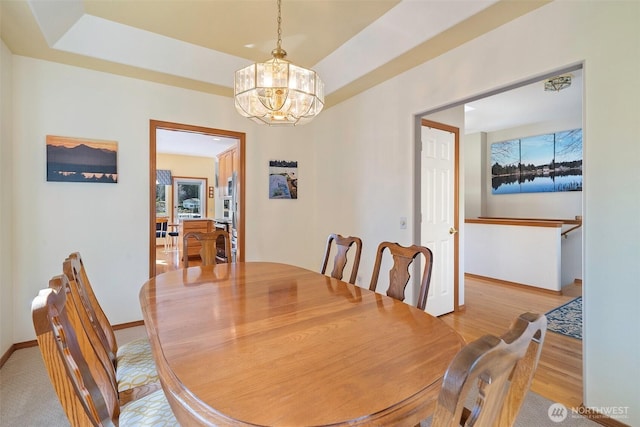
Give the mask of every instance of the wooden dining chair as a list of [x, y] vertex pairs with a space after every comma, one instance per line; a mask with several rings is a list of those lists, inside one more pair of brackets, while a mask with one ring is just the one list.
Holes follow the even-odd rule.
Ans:
[[391, 297], [401, 301], [405, 300], [405, 290], [410, 278], [410, 274], [409, 269], [415, 259], [422, 255], [424, 267], [420, 283], [420, 288], [416, 306], [421, 310], [425, 309], [430, 282], [433, 260], [432, 253], [430, 249], [423, 246], [413, 245], [406, 247], [397, 243], [385, 242], [381, 242], [378, 247], [369, 289], [375, 291], [377, 287], [378, 279], [385, 249], [389, 251], [393, 258], [393, 265], [389, 272], [389, 286], [386, 294]]
[[78, 252], [74, 252], [63, 262], [63, 271], [71, 288], [72, 296], [77, 308], [84, 311], [81, 317], [85, 323], [85, 327], [90, 338], [102, 344], [115, 372], [116, 381], [119, 398], [121, 403], [137, 399], [160, 388], [159, 380], [149, 341], [147, 338], [140, 338], [118, 346], [113, 328], [98, 301], [92, 288], [81, 257]]
[[431, 425], [433, 427], [471, 426], [480, 427], [502, 427], [513, 426], [528, 391], [538, 363], [546, 332], [547, 320], [543, 314], [524, 313], [515, 320], [508, 331], [500, 337], [486, 335], [462, 348], [450, 364], [445, 374]]
[[65, 413], [71, 425], [75, 426], [178, 426], [177, 422], [162, 390], [157, 391], [125, 405], [119, 403], [117, 391], [109, 380], [106, 371], [101, 371], [101, 363], [96, 353], [90, 352], [93, 348], [78, 319], [78, 311], [73, 307], [67, 292], [68, 285], [66, 276], [60, 275], [51, 279], [56, 285], [42, 290], [32, 303], [32, 316], [38, 343], [47, 372]]
[[360, 238], [356, 237], [344, 237], [338, 234], [330, 234], [327, 239], [324, 257], [320, 273], [325, 274], [332, 249], [334, 245], [336, 254], [333, 263], [333, 267], [330, 276], [337, 279], [342, 280], [344, 271], [348, 261], [347, 254], [351, 246], [355, 245], [355, 251], [349, 283], [355, 284], [357, 276], [362, 249], [362, 242]]
[[[202, 265], [213, 265], [219, 263], [231, 263], [231, 246], [229, 233], [225, 230], [221, 229], [217, 229], [211, 232], [191, 232], [184, 235], [183, 246], [183, 253], [184, 267], [188, 269], [189, 263], [188, 250], [189, 240], [194, 239], [200, 242], [201, 248], [199, 253], [202, 261]], [[223, 240], [223, 249], [218, 250], [218, 243]]]
[[[79, 308], [68, 279], [63, 274], [52, 278], [49, 282], [49, 287], [56, 293], [65, 293], [65, 307], [66, 313], [70, 327], [75, 331], [81, 331], [82, 333], [77, 334], [76, 341], [83, 356], [87, 361], [88, 367], [102, 393], [108, 399], [111, 393], [105, 389], [117, 389], [117, 380], [114, 367], [106, 350], [95, 333], [89, 334], [91, 327], [87, 327], [87, 315], [85, 310]], [[117, 395], [113, 398], [119, 399]]]

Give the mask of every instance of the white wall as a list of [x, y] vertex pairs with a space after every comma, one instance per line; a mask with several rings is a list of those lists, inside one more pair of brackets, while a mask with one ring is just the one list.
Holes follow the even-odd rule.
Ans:
[[[252, 243], [247, 244], [246, 261], [264, 260], [288, 263], [315, 270], [320, 268], [321, 258], [312, 256], [310, 248], [319, 245], [324, 248], [326, 239], [318, 243], [311, 238], [316, 223], [315, 194], [316, 190], [314, 177], [316, 167], [313, 154], [313, 142], [308, 135], [312, 133], [311, 128], [307, 126], [288, 128], [277, 128], [259, 127], [260, 132], [255, 138], [247, 139], [247, 155], [251, 155], [251, 162], [247, 156], [246, 215], [246, 239]], [[298, 199], [290, 200], [268, 198], [268, 160], [298, 160]]]
[[[380, 102], [380, 91], [376, 88], [326, 111], [314, 122], [309, 125], [314, 130], [311, 136], [315, 149], [317, 168], [316, 216], [318, 220], [314, 233], [314, 257], [320, 262], [326, 236], [332, 232], [358, 236], [363, 239], [363, 247], [358, 284], [364, 287], [369, 286], [377, 245], [384, 240], [408, 245], [413, 242], [414, 207], [412, 202], [413, 198], [414, 176], [413, 155], [414, 151], [413, 117], [397, 96], [392, 96]], [[399, 222], [400, 217], [406, 217], [409, 226], [405, 229], [400, 229]]]
[[[585, 118], [584, 135], [584, 228], [585, 263], [584, 274], [585, 319], [584, 356], [585, 404], [591, 406], [628, 406], [634, 409], [623, 422], [631, 425], [640, 424], [637, 357], [640, 352], [640, 341], [626, 327], [640, 323], [637, 306], [640, 296], [636, 278], [640, 276], [639, 167], [640, 147], [638, 143], [640, 86], [637, 79], [627, 79], [624, 85], [611, 85], [616, 76], [640, 76], [639, 49], [640, 31], [637, 25], [640, 13], [640, 4], [636, 2], [558, 2], [548, 4], [533, 12], [373, 88], [326, 111], [310, 125], [317, 158], [317, 213], [316, 246], [320, 246], [329, 231], [357, 234], [364, 240], [362, 272], [368, 274], [375, 245], [382, 240], [409, 241], [413, 233], [410, 226], [407, 230], [398, 230], [397, 217], [406, 214], [412, 225], [413, 127], [411, 116], [435, 109], [580, 63], [584, 63]], [[616, 369], [612, 367], [614, 353]], [[626, 229], [619, 232], [622, 223]]]
[[486, 188], [485, 183], [487, 178], [486, 167], [487, 162], [486, 147], [486, 133], [482, 132], [463, 136], [465, 156], [464, 169], [465, 185], [464, 189], [465, 211], [465, 218], [476, 218], [482, 216], [486, 216]]
[[465, 250], [465, 271], [472, 274], [540, 288], [557, 292], [561, 291], [561, 232], [559, 227], [539, 227], [493, 224], [466, 223], [465, 228], [466, 241]]
[[582, 234], [583, 230], [581, 227], [574, 230], [570, 231], [575, 226], [571, 225], [563, 226], [562, 232], [568, 232], [561, 238], [561, 281], [562, 287], [583, 279], [583, 241]]
[[0, 237], [0, 357], [15, 342], [13, 330], [13, 296], [14, 292], [13, 275], [13, 254], [12, 250], [13, 238], [12, 215], [13, 182], [12, 175], [13, 171], [12, 121], [12, 57], [4, 42], [0, 42]]

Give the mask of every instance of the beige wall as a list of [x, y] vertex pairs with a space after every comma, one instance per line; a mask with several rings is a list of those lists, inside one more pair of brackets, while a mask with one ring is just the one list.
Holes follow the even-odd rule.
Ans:
[[[216, 160], [212, 158], [164, 154], [160, 153], [156, 155], [156, 169], [166, 169], [171, 170], [172, 177], [193, 178], [207, 178], [207, 187], [215, 185], [215, 164]], [[205, 217], [211, 218], [215, 217], [215, 198], [208, 198], [208, 188], [205, 189], [206, 203], [206, 213]], [[172, 207], [173, 189], [170, 185], [168, 205]], [[172, 215], [170, 210], [170, 216]]]
[[15, 342], [14, 327], [14, 308], [13, 253], [12, 248], [14, 236], [13, 217], [13, 162], [12, 155], [13, 151], [12, 120], [12, 56], [3, 41], [0, 45], [0, 237], [0, 356]]

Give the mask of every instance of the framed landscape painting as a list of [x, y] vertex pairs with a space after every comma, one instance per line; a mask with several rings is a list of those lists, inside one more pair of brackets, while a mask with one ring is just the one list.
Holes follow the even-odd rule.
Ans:
[[47, 162], [47, 181], [68, 182], [82, 182], [117, 183], [118, 178], [117, 165], [117, 156], [118, 142], [110, 141], [47, 135], [46, 140]]
[[582, 128], [494, 143], [491, 146], [491, 160], [492, 194], [501, 194], [576, 191], [582, 191]]

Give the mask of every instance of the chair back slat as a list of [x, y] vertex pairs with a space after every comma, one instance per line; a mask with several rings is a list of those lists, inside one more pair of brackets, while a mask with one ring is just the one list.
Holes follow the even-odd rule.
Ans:
[[348, 252], [351, 247], [355, 245], [355, 251], [349, 283], [355, 284], [357, 276], [362, 249], [362, 242], [360, 238], [351, 236], [345, 237], [338, 234], [330, 234], [327, 240], [323, 262], [320, 270], [321, 274], [325, 274], [327, 269], [328, 263], [333, 246], [335, 246], [335, 257], [333, 263], [333, 267], [330, 276], [337, 279], [342, 280], [345, 268], [348, 262]]
[[117, 393], [108, 380], [106, 373], [100, 374], [101, 362], [87, 350], [92, 347], [79, 324], [77, 311], [68, 298], [68, 282], [66, 276], [62, 275], [52, 278], [51, 287], [42, 290], [32, 303], [32, 317], [39, 346], [50, 378], [69, 421], [74, 426], [116, 426], [119, 413], [119, 407], [117, 399]]
[[102, 308], [94, 292], [88, 277], [82, 258], [78, 252], [75, 252], [70, 254], [63, 264], [63, 272], [75, 288], [80, 305], [84, 309], [89, 320], [93, 326], [97, 335], [102, 342], [113, 364], [115, 364], [118, 346], [113, 328]]
[[426, 305], [430, 282], [433, 260], [433, 256], [431, 250], [425, 246], [413, 245], [406, 247], [397, 243], [385, 242], [381, 242], [378, 247], [369, 289], [375, 291], [377, 287], [379, 276], [385, 250], [391, 254], [393, 259], [393, 264], [389, 272], [389, 283], [387, 295], [393, 298], [401, 301], [405, 301], [405, 290], [411, 276], [409, 269], [413, 262], [422, 254], [424, 266], [422, 275], [420, 281], [420, 288], [416, 305], [419, 309], [424, 310]]
[[86, 306], [88, 302], [85, 294], [76, 280], [79, 276], [78, 272], [73, 266], [73, 261], [68, 257], [63, 264], [63, 271], [67, 281], [63, 284], [56, 275], [50, 282], [50, 287], [55, 288], [62, 286], [66, 289], [67, 295], [67, 305], [74, 308], [75, 315], [74, 320], [77, 315], [78, 327], [83, 328], [85, 337], [91, 345], [90, 351], [98, 358], [114, 389], [117, 389], [116, 371], [112, 354], [107, 346], [107, 341], [100, 334], [102, 330], [95, 318], [95, 314], [92, 310], [88, 310]]
[[[219, 263], [230, 263], [232, 258], [229, 232], [220, 228], [210, 232], [191, 232], [184, 235], [183, 240], [183, 256], [185, 269], [188, 268], [189, 264], [188, 248], [190, 239], [194, 239], [200, 242], [201, 248], [199, 253], [202, 261], [202, 265], [213, 265]], [[218, 253], [218, 243], [219, 239], [223, 239], [224, 253]]]
[[[432, 427], [470, 426], [483, 427], [500, 427], [513, 426], [528, 391], [537, 366], [545, 336], [547, 320], [543, 314], [524, 313], [515, 320], [508, 332], [500, 337], [486, 335], [467, 345], [456, 355], [446, 372], [436, 406]], [[464, 406], [472, 401], [471, 407]]]

